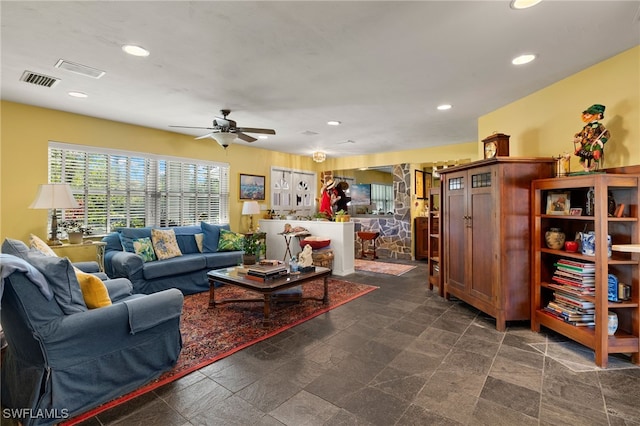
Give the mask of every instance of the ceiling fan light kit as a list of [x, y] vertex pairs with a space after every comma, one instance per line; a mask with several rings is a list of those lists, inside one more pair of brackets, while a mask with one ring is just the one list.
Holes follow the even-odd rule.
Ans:
[[216, 117], [213, 121], [213, 127], [204, 127], [182, 126], [172, 125], [168, 127], [212, 130], [211, 132], [195, 138], [196, 139], [202, 139], [210, 137], [218, 142], [225, 150], [234, 140], [239, 139], [250, 143], [259, 140], [244, 133], [255, 133], [275, 135], [276, 133], [274, 129], [269, 129], [242, 127], [237, 127], [236, 122], [227, 118], [231, 111], [231, 110], [226, 109], [219, 110], [224, 117]]

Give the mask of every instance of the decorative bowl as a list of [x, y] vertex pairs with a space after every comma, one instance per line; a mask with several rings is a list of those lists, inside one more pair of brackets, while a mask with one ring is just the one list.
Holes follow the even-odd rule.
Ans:
[[304, 248], [308, 244], [314, 250], [322, 248], [329, 246], [331, 241], [329, 238], [323, 237], [313, 236], [309, 236], [300, 241], [301, 248]]

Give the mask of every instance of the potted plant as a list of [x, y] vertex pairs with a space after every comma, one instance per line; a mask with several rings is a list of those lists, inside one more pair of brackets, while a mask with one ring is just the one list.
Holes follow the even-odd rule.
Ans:
[[286, 216], [286, 219], [289, 220], [295, 220], [297, 218], [296, 215], [296, 210], [292, 209], [293, 210], [290, 210]]
[[65, 220], [60, 223], [59, 227], [65, 230], [68, 236], [69, 244], [81, 244], [83, 241], [83, 237], [89, 230], [89, 228], [84, 226], [82, 222], [75, 220]]
[[350, 220], [350, 216], [348, 212], [348, 211], [343, 210], [339, 210], [336, 212], [336, 216], [335, 221], [338, 222], [349, 222]]
[[243, 248], [244, 252], [243, 257], [243, 264], [248, 265], [255, 264], [258, 257], [262, 252], [264, 247], [263, 240], [263, 233], [253, 233], [251, 234], [245, 234], [243, 241]]

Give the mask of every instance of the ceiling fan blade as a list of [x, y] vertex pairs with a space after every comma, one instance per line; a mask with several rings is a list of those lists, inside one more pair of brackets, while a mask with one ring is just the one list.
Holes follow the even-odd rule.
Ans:
[[250, 136], [240, 132], [236, 132], [237, 138], [238, 138], [247, 142], [253, 142], [257, 140], [256, 138]]
[[271, 129], [251, 128], [246, 127], [236, 128], [240, 132], [250, 133], [254, 133], [269, 134], [274, 135], [276, 134], [275, 130]]
[[211, 137], [212, 139], [213, 137], [213, 135], [218, 132], [211, 132], [206, 134], [195, 138], [195, 140], [197, 140]]
[[215, 128], [209, 127], [199, 127], [185, 126], [169, 125], [169, 127], [179, 128], [183, 128], [200, 129], [211, 130], [215, 130]]

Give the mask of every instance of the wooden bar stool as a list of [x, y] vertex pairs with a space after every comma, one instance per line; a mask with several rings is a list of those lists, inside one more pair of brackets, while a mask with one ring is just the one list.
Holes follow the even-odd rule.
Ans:
[[[361, 240], [361, 258], [365, 259], [367, 255], [372, 255], [372, 259], [377, 259], [378, 257], [376, 254], [376, 245], [377, 239], [381, 233], [377, 232], [365, 231], [360, 231], [356, 233]], [[371, 250], [365, 250], [366, 242], [368, 241], [372, 241], [373, 249]]]

